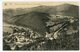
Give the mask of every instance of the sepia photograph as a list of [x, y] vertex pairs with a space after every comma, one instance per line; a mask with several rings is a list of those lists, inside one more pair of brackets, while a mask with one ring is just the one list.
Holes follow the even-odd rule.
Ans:
[[48, 50], [52, 51], [57, 50], [79, 50], [79, 3], [77, 2], [3, 2], [3, 30], [3, 40], [2, 38], [3, 42], [3, 51], [35, 51], [33, 50], [38, 51], [44, 51]]

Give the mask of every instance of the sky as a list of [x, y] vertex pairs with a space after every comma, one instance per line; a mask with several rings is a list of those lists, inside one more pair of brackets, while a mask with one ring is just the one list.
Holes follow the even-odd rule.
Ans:
[[78, 5], [80, 3], [76, 2], [3, 2], [3, 9], [13, 8], [11, 9], [20, 8], [26, 8], [35, 7], [40, 5], [53, 6], [59, 5], [67, 3], [68, 4]]

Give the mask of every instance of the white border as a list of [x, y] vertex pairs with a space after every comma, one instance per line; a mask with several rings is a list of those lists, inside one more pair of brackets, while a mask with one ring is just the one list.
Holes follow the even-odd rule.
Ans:
[[31, 2], [40, 1], [44, 2], [47, 1], [45, 2], [54, 1], [80, 1], [78, 0], [2, 0], [4, 1], [8, 1], [9, 2], [14, 1], [21, 2], [19, 1], [23, 2], [28, 1], [26, 2]]
[[[2, 46], [2, 36], [3, 34], [2, 33], [3, 32], [3, 28], [2, 25], [3, 23], [2, 23], [2, 17], [4, 16], [2, 14], [3, 12], [2, 12], [2, 0], [0, 0], [0, 52], [26, 52], [26, 51], [3, 51], [3, 49], [2, 49], [3, 46]], [[61, 2], [64, 1], [64, 2], [68, 2], [68, 1], [71, 2], [71, 1], [76, 2], [78, 1], [79, 2], [80, 0], [7, 0], [7, 2]], [[3, 0], [3, 2], [5, 2], [5, 0]], [[79, 25], [80, 25], [80, 21], [79, 21]], [[45, 51], [42, 51], [42, 52], [45, 52]], [[46, 52], [49, 52], [49, 51], [46, 51]], [[57, 51], [57, 52], [60, 52], [60, 51]], [[79, 30], [80, 30], [80, 27]], [[30, 51], [33, 52], [33, 51]], [[37, 51], [40, 52], [40, 51]], [[76, 51], [73, 51], [76, 52]], [[80, 7], [79, 8], [80, 9]], [[80, 12], [80, 10], [79, 11]], [[79, 14], [80, 15], [80, 13]], [[80, 20], [80, 19], [79, 19]], [[80, 31], [79, 31], [80, 32]], [[80, 36], [79, 36], [80, 37]], [[28, 51], [27, 52], [28, 52]], [[35, 51], [34, 51], [35, 52]], [[62, 51], [61, 51], [62, 52]], [[69, 52], [69, 51], [68, 52]]]
[[2, 43], [2, 28], [3, 30], [2, 25], [2, 1], [0, 0], [0, 52], [2, 51], [2, 46], [3, 48]]
[[80, 0], [79, 2], [79, 51], [80, 49]]

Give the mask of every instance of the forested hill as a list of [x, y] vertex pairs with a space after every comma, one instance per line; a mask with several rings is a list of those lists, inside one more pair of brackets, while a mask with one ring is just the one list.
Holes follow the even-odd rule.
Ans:
[[[78, 18], [78, 14], [79, 16], [78, 11], [78, 6], [73, 5], [69, 4], [62, 4], [64, 5], [52, 6], [44, 6], [44, 5], [30, 8], [23, 8], [25, 9], [20, 8], [14, 9], [10, 9], [4, 10], [3, 15], [4, 19], [3, 17], [3, 22], [5, 22], [16, 25], [24, 26], [29, 27], [37, 31], [40, 30], [41, 33], [42, 31], [45, 32], [47, 31], [46, 24], [45, 22], [49, 21], [49, 17], [52, 17], [49, 15], [60, 15], [67, 16], [71, 16], [75, 18]], [[57, 21], [59, 21], [58, 18]], [[53, 20], [54, 22], [54, 19]]]

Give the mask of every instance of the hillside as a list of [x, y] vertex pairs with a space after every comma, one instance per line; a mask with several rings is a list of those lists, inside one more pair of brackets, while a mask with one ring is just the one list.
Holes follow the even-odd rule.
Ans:
[[[59, 6], [44, 6], [44, 5], [27, 9], [26, 8], [25, 9], [21, 9], [21, 8], [15, 9], [13, 10], [13, 9], [7, 9], [7, 10], [4, 10], [3, 15], [4, 18], [3, 18], [3, 22], [7, 22], [11, 24], [14, 24], [15, 25], [27, 26], [30, 27], [30, 26], [34, 26], [33, 28], [36, 27], [37, 26], [39, 29], [41, 26], [43, 26], [42, 29], [46, 29], [46, 27], [44, 27], [46, 25], [45, 22], [47, 22], [46, 19], [50, 18], [51, 16], [50, 15], [63, 15], [63, 16], [71, 16], [75, 18], [78, 18], [78, 16], [79, 14], [78, 14], [78, 6], [75, 6], [75, 5], [70, 5], [70, 4], [63, 4], [63, 5], [59, 5]], [[30, 25], [29, 23], [31, 23]], [[29, 25], [27, 25], [28, 23]], [[34, 25], [36, 25], [35, 27]], [[37, 14], [40, 13], [40, 14]], [[54, 21], [54, 19], [53, 20]], [[43, 21], [43, 20], [45, 20]], [[23, 22], [23, 21], [25, 21]], [[35, 23], [35, 22], [37, 22]], [[35, 24], [33, 25], [33, 24]], [[40, 24], [38, 25], [38, 24]], [[37, 13], [36, 13], [37, 12]], [[42, 13], [42, 14], [41, 13]], [[58, 19], [57, 20], [58, 20]], [[40, 20], [40, 21], [39, 21]], [[33, 23], [32, 22], [33, 22]], [[40, 27], [39, 27], [40, 26]], [[45, 30], [44, 31], [45, 31]]]
[[[79, 50], [79, 10], [78, 6], [73, 5], [69, 4], [62, 4], [64, 5], [52, 6], [47, 6], [43, 5], [35, 7], [30, 8], [26, 8], [22, 9], [24, 8], [11, 9], [7, 9], [3, 10], [3, 24], [4, 22], [3, 27], [3, 49], [6, 50]], [[45, 33], [46, 32], [48, 33]]]

